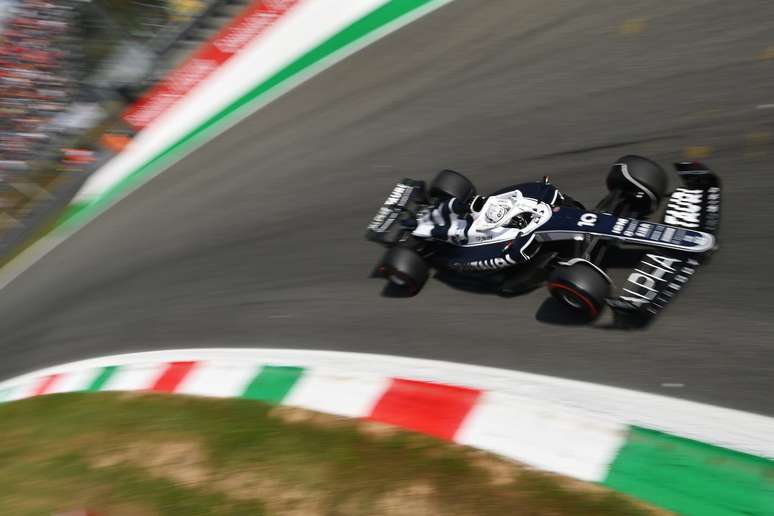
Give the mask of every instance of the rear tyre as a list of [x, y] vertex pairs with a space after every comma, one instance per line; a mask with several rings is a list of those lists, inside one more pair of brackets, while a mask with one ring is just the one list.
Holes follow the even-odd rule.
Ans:
[[625, 193], [642, 211], [651, 212], [656, 209], [668, 191], [669, 179], [666, 171], [657, 163], [649, 159], [635, 155], [628, 155], [622, 157], [612, 166], [607, 178], [607, 186], [610, 191], [619, 191]]
[[393, 247], [386, 252], [378, 268], [378, 275], [387, 279], [391, 290], [400, 292], [407, 296], [414, 296], [422, 289], [429, 276], [429, 267], [421, 256], [413, 250], [405, 247]]
[[464, 201], [468, 201], [476, 195], [476, 189], [470, 180], [463, 175], [452, 170], [442, 170], [431, 183], [429, 191], [431, 197], [441, 198], [454, 197]]
[[572, 265], [559, 265], [548, 277], [548, 288], [553, 297], [567, 307], [582, 315], [587, 320], [591, 321], [598, 317], [610, 292], [610, 283], [606, 276], [590, 264], [583, 262], [578, 262]]

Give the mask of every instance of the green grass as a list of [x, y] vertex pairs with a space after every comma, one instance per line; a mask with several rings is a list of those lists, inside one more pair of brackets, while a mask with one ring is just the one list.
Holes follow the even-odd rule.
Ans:
[[638, 515], [656, 512], [607, 489], [531, 470], [475, 450], [384, 427], [241, 399], [225, 400], [144, 394], [93, 393], [54, 395], [0, 405], [0, 514], [41, 515], [83, 508], [105, 515], [208, 514], [388, 515], [457, 514], [483, 515], [540, 514]]

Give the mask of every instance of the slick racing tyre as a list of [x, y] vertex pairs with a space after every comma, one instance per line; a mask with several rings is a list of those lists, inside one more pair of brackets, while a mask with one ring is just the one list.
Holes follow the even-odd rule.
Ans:
[[581, 314], [589, 321], [598, 317], [610, 292], [610, 283], [607, 277], [594, 266], [584, 261], [577, 261], [576, 263], [558, 266], [549, 276], [547, 285], [552, 296], [564, 305]]
[[395, 247], [388, 250], [385, 254], [378, 269], [379, 275], [387, 279], [393, 289], [401, 290], [405, 295], [411, 296], [416, 295], [422, 288], [426, 282], [429, 276], [429, 267], [421, 256], [413, 250], [405, 247]]
[[429, 193], [431, 197], [442, 198], [454, 197], [466, 202], [473, 198], [476, 194], [476, 189], [470, 180], [460, 173], [450, 170], [441, 170], [430, 185]]
[[619, 191], [631, 195], [632, 199], [637, 201], [645, 211], [652, 212], [658, 207], [668, 190], [669, 179], [665, 170], [657, 163], [644, 157], [633, 155], [627, 155], [616, 161], [611, 168], [607, 178], [607, 186], [610, 191]]

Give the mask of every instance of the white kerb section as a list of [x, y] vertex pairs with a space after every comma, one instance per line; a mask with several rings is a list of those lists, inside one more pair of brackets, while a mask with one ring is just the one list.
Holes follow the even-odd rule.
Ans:
[[626, 439], [627, 425], [591, 418], [588, 413], [565, 408], [559, 409], [553, 405], [488, 391], [470, 413], [455, 437], [456, 442], [510, 457], [537, 468], [562, 474], [589, 481], [603, 481], [609, 465]]
[[85, 369], [80, 371], [75, 371], [68, 374], [61, 375], [53, 384], [52, 388], [47, 392], [52, 393], [59, 393], [76, 392], [84, 390], [92, 383], [96, 376], [100, 373], [100, 369]]
[[188, 374], [176, 390], [177, 393], [192, 395], [219, 397], [238, 397], [243, 393], [249, 383], [261, 369], [259, 365], [252, 363], [244, 363], [240, 364], [205, 361], [197, 364], [195, 368]]
[[261, 35], [207, 78], [191, 90], [189, 94], [164, 113], [133, 140], [124, 151], [91, 176], [73, 202], [86, 202], [97, 197], [205, 121], [288, 64], [353, 22], [385, 3], [387, 0], [361, 0], [353, 1], [327, 0], [301, 0]]
[[126, 391], [145, 390], [151, 387], [162, 374], [167, 365], [163, 363], [144, 362], [130, 365], [119, 369], [108, 381], [102, 390], [109, 391]]
[[312, 369], [304, 374], [282, 404], [348, 417], [364, 417], [370, 414], [374, 406], [389, 386], [390, 380], [382, 376], [352, 374], [344, 370], [322, 370]]
[[32, 395], [38, 382], [30, 381], [20, 382], [14, 385], [4, 388], [5, 393], [4, 398], [0, 401], [13, 401], [28, 398]]

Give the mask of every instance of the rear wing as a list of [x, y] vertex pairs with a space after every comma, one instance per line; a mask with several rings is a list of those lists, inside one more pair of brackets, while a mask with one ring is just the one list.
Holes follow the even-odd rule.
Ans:
[[[646, 254], [627, 278], [617, 296], [606, 299], [614, 314], [618, 325], [633, 327], [644, 326], [658, 314], [681, 290], [712, 250], [700, 255], [683, 252], [666, 250]], [[721, 202], [721, 182], [717, 175], [704, 165], [697, 162], [681, 162], [674, 165], [684, 184], [675, 190], [668, 199], [663, 217], [663, 223], [691, 230], [705, 231], [717, 237], [720, 224]]]
[[406, 177], [394, 187], [369, 224], [366, 233], [366, 239], [386, 245], [396, 244], [401, 238], [405, 231], [400, 222], [409, 217], [413, 217], [418, 206], [427, 202], [424, 181], [415, 181]]

